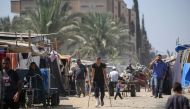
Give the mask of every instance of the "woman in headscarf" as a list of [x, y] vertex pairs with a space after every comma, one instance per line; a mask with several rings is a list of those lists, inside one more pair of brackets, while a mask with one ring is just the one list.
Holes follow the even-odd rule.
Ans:
[[29, 67], [29, 70], [27, 75], [26, 76], [28, 82], [30, 83], [31, 81], [31, 87], [33, 88], [42, 89], [43, 87], [43, 86], [42, 82], [43, 84], [42, 80], [43, 80], [40, 70], [36, 64], [35, 62], [32, 62]]
[[35, 100], [39, 100], [41, 103], [41, 100], [44, 105], [45, 105], [45, 96], [44, 92], [45, 94], [43, 83], [43, 78], [41, 72], [39, 68], [36, 64], [35, 62], [32, 62], [29, 67], [29, 70], [26, 76], [27, 80], [27, 81], [29, 84], [29, 88], [35, 89], [34, 90], [34, 97], [38, 99], [33, 99]]

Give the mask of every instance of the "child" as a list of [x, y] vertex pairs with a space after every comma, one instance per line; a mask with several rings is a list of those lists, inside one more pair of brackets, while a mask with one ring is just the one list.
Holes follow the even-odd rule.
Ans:
[[118, 82], [116, 86], [116, 94], [114, 98], [116, 100], [117, 96], [119, 96], [122, 100], [123, 98], [121, 96], [120, 90], [122, 90], [120, 89], [124, 87], [124, 84], [122, 84], [122, 80], [118, 80]]
[[173, 87], [173, 90], [175, 94], [168, 98], [168, 100], [166, 105], [166, 109], [190, 109], [189, 105], [189, 101], [188, 98], [182, 95], [182, 87], [180, 83], [176, 82]]
[[90, 84], [88, 80], [87, 80], [85, 85], [85, 89], [86, 95], [89, 95], [90, 91]]

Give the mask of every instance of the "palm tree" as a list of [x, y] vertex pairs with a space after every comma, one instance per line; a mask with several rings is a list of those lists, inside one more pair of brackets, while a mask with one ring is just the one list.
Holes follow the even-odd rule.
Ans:
[[[76, 32], [73, 31], [77, 31], [79, 29], [77, 25], [78, 25], [77, 18], [75, 17], [79, 15], [73, 15], [69, 14], [69, 5], [66, 1], [62, 0], [36, 0], [36, 6], [35, 10], [28, 10], [28, 12], [26, 12], [25, 20], [30, 23], [29, 27], [27, 28], [29, 29], [36, 33], [41, 34], [52, 34], [53, 32], [53, 36], [57, 36], [56, 37], [58, 40], [58, 49], [60, 48], [60, 44], [61, 46], [67, 38], [71, 36]], [[65, 76], [66, 75], [61, 74], [58, 72], [52, 72], [58, 75], [57, 79], [58, 79], [59, 82], [57, 83], [66, 83]], [[61, 84], [59, 86], [62, 91], [64, 90], [64, 86], [65, 85]], [[50, 37], [49, 37], [51, 39], [55, 37]]]
[[11, 31], [14, 32], [22, 33], [26, 33], [30, 30], [27, 28], [26, 27], [30, 25], [30, 23], [25, 21], [25, 20], [24, 16], [14, 16], [11, 23]]
[[67, 32], [69, 28], [73, 28], [74, 27], [76, 22], [73, 22], [73, 20], [74, 16], [68, 14], [69, 8], [69, 3], [62, 0], [36, 0], [36, 7], [37, 7], [35, 11], [34, 10], [30, 10], [28, 15], [28, 19], [31, 23], [32, 24], [30, 29], [34, 31], [36, 33], [44, 34], [53, 33], [58, 33], [56, 32], [67, 30]]
[[[112, 19], [110, 15], [101, 13], [90, 13], [82, 16], [81, 23], [79, 24], [80, 30], [79, 34], [71, 38], [72, 42], [71, 44], [74, 45], [78, 46], [79, 51], [80, 51], [82, 56], [89, 56], [89, 55], [93, 56], [97, 55], [102, 57], [104, 58], [109, 57], [114, 55], [114, 53], [118, 52], [118, 48], [120, 44], [118, 44], [118, 40], [120, 39], [120, 35], [125, 32], [126, 32], [126, 25], [122, 25], [122, 24], [117, 22]], [[73, 39], [79, 39], [77, 40], [72, 40]]]
[[52, 35], [48, 35], [51, 37], [49, 37], [52, 41], [56, 36], [57, 40], [58, 46], [59, 51], [62, 51], [63, 44], [65, 44], [67, 39], [71, 36], [72, 36], [77, 32], [75, 31], [79, 31], [78, 24], [78, 16], [80, 16], [80, 14], [79, 13], [73, 14], [69, 14], [69, 8], [70, 10], [69, 3], [65, 0], [36, 0], [36, 6], [35, 10], [28, 10], [28, 12], [26, 12], [25, 21], [29, 22], [30, 24], [27, 28], [35, 33], [40, 34], [54, 34]]

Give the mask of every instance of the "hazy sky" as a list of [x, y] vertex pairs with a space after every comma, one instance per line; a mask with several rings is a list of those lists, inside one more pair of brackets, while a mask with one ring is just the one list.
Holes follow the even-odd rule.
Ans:
[[[143, 13], [145, 17], [145, 25], [147, 32], [149, 41], [151, 42], [152, 46], [162, 53], [165, 53], [168, 48], [170, 51], [174, 51], [177, 37], [181, 38], [180, 39], [180, 43], [190, 43], [190, 0], [138, 0], [139, 2], [140, 17]], [[10, 0], [0, 0], [0, 17], [9, 15], [13, 16], [10, 12]], [[133, 0], [124, 0], [126, 1], [129, 8], [131, 8], [133, 4]]]
[[[137, 0], [139, 1], [139, 5], [140, 15], [144, 14], [145, 18], [145, 25], [147, 32], [150, 43], [151, 41], [152, 46], [156, 48], [160, 53], [165, 52], [168, 48], [170, 51], [174, 51], [177, 37], [181, 38], [180, 39], [180, 43], [184, 44], [185, 43], [190, 43], [190, 0]], [[133, 0], [125, 0], [129, 6], [130, 7], [132, 6], [133, 2]]]

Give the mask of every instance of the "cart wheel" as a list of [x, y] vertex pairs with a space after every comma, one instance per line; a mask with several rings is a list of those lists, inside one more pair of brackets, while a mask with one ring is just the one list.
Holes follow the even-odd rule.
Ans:
[[131, 90], [130, 94], [131, 92], [131, 97], [135, 97], [136, 95], [135, 85], [131, 85]]
[[59, 94], [58, 93], [54, 93], [53, 95], [52, 93], [51, 100], [51, 106], [55, 106], [59, 105], [60, 99], [59, 98]]

